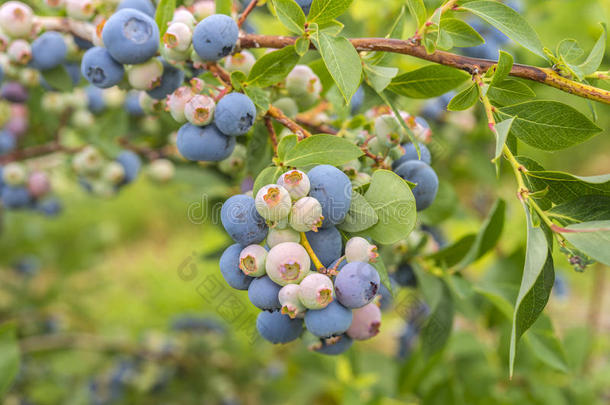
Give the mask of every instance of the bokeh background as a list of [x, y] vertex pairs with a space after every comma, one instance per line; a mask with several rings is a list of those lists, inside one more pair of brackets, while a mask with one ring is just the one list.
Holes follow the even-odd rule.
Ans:
[[[240, 178], [224, 174], [212, 167], [183, 164], [172, 182], [161, 187], [142, 178], [111, 199], [96, 198], [81, 190], [62, 157], [52, 156], [35, 162], [53, 172], [53, 186], [64, 205], [63, 215], [52, 219], [26, 212], [3, 212], [0, 239], [0, 320], [16, 323], [23, 357], [18, 379], [4, 400], [4, 404], [383, 404], [600, 404], [610, 402], [610, 277], [600, 264], [577, 273], [560, 253], [555, 257], [558, 282], [545, 313], [549, 315], [567, 355], [569, 367], [563, 370], [540, 358], [539, 347], [523, 344], [518, 352], [515, 378], [508, 380], [508, 339], [511, 325], [490, 305], [476, 308], [468, 295], [460, 303], [450, 342], [442, 353], [429, 359], [420, 351], [417, 336], [405, 335], [404, 303], [418, 294], [416, 289], [402, 289], [394, 299], [397, 308], [385, 312], [380, 336], [357, 345], [340, 357], [325, 357], [309, 351], [305, 341], [275, 347], [256, 337], [254, 329], [255, 310], [244, 293], [225, 288], [217, 264], [221, 253], [231, 242], [214, 216], [218, 202], [239, 191]], [[525, 239], [523, 213], [515, 197], [515, 183], [507, 167], [498, 180], [490, 160], [495, 145], [478, 108], [466, 114], [452, 114], [433, 124], [434, 166], [447, 189], [441, 228], [449, 242], [477, 230], [498, 194], [508, 202], [507, 218], [500, 244], [481, 261], [465, 270], [465, 276], [479, 286], [492, 279], [520, 279]], [[601, 29], [598, 23], [610, 20], [610, 2], [603, 0], [522, 0], [522, 12], [537, 30], [546, 46], [552, 49], [564, 38], [576, 38], [586, 51], [593, 46]], [[519, 152], [535, 158], [547, 169], [567, 171], [581, 176], [610, 173], [610, 107], [597, 104], [598, 125], [605, 131], [577, 147], [551, 154], [523, 147]], [[405, 2], [356, 0], [343, 20], [347, 36], [382, 36]], [[170, 119], [144, 124], [116, 108], [99, 117], [91, 131], [103, 137], [106, 124], [120, 120], [134, 132], [146, 132], [145, 125], [156, 125], [146, 138], [165, 137], [173, 130]], [[31, 142], [57, 125], [57, 118], [40, 107], [42, 89], [33, 89], [29, 98]], [[269, 34], [286, 33], [263, 6], [248, 19], [253, 30]], [[588, 103], [561, 92], [534, 85], [538, 97], [563, 101], [590, 115]], [[506, 46], [519, 63], [541, 64], [540, 60], [511, 44]], [[405, 71], [423, 64], [406, 56], [392, 56], [391, 63]], [[424, 102], [400, 100], [403, 109], [417, 114]], [[413, 20], [408, 18], [406, 33], [414, 32]], [[365, 109], [377, 101], [367, 93]], [[45, 8], [40, 2], [28, 2], [41, 11]], [[608, 50], [602, 68], [610, 67]]]

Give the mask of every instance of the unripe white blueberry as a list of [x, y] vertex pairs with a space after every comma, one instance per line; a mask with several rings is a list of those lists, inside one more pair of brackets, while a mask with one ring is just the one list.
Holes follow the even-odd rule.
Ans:
[[275, 283], [283, 286], [289, 284], [299, 284], [309, 272], [311, 262], [308, 254], [304, 247], [297, 243], [291, 242], [284, 242], [273, 247], [268, 253], [265, 266], [267, 274]]
[[31, 173], [29, 177], [27, 182], [27, 186], [28, 190], [33, 197], [38, 198], [42, 197], [49, 192], [51, 188], [51, 184], [48, 175], [44, 172], [40, 171], [36, 171]]
[[203, 1], [198, 1], [193, 4], [193, 12], [197, 20], [200, 21], [207, 17], [216, 13], [215, 1], [211, 0], [201, 0]]
[[361, 237], [353, 237], [346, 242], [345, 253], [347, 263], [354, 262], [375, 262], [378, 256], [377, 250], [377, 246], [370, 243], [365, 239]]
[[385, 144], [385, 142], [380, 140], [378, 137], [374, 137], [368, 142], [367, 146], [370, 152], [377, 156], [382, 156], [386, 154], [389, 150], [389, 146]]
[[259, 277], [265, 275], [266, 270], [265, 267], [265, 263], [268, 252], [265, 248], [256, 244], [248, 246], [241, 251], [239, 258], [239, 267], [242, 271], [245, 274], [252, 277]]
[[303, 197], [295, 202], [292, 207], [289, 219], [290, 226], [295, 230], [299, 232], [305, 232], [312, 231], [317, 232], [318, 228], [321, 227], [324, 218], [322, 215], [322, 207], [318, 200], [312, 197]]
[[39, 85], [40, 76], [38, 71], [36, 69], [28, 68], [23, 68], [19, 74], [21, 82], [27, 87], [33, 87]]
[[156, 159], [150, 163], [148, 170], [148, 174], [152, 180], [163, 183], [167, 182], [172, 179], [175, 173], [175, 167], [173, 163], [169, 160], [165, 159]]
[[280, 289], [278, 294], [278, 298], [282, 307], [281, 309], [281, 313], [287, 315], [292, 319], [298, 318], [302, 318], [306, 310], [305, 306], [301, 302], [298, 296], [299, 289], [299, 285], [295, 284], [288, 284]]
[[364, 340], [369, 339], [377, 335], [379, 332], [381, 324], [381, 311], [374, 301], [364, 306], [353, 310], [353, 315], [352, 322], [346, 333], [352, 338], [358, 340]]
[[304, 306], [309, 309], [321, 309], [327, 306], [333, 300], [334, 292], [332, 280], [328, 276], [318, 273], [311, 273], [303, 279], [299, 285], [299, 299]]
[[178, 123], [182, 123], [186, 122], [185, 112], [185, 108], [186, 104], [194, 95], [191, 89], [186, 86], [182, 86], [175, 90], [172, 94], [168, 95], [166, 103], [169, 111], [171, 115]]
[[139, 102], [140, 106], [144, 112], [149, 113], [155, 113], [163, 111], [164, 103], [160, 100], [154, 99], [145, 92], [141, 91], [139, 95]]
[[297, 200], [303, 197], [307, 196], [310, 190], [310, 182], [308, 176], [303, 172], [299, 170], [290, 170], [279, 177], [277, 184], [285, 188], [288, 192], [293, 200]]
[[392, 146], [400, 143], [403, 139], [403, 130], [393, 114], [385, 114], [376, 118], [374, 124], [374, 130], [378, 140], [384, 146]]
[[119, 108], [124, 104], [126, 96], [126, 92], [121, 89], [117, 86], [114, 86], [103, 90], [102, 96], [107, 107], [112, 108]]
[[293, 96], [301, 96], [305, 94], [319, 95], [322, 89], [320, 80], [310, 67], [306, 65], [296, 65], [286, 78], [286, 87], [289, 93]]
[[195, 18], [192, 13], [185, 8], [181, 7], [175, 11], [173, 16], [172, 23], [181, 23], [185, 24], [192, 30], [195, 26], [197, 22]]
[[83, 106], [87, 105], [88, 99], [85, 90], [81, 88], [77, 88], [71, 93], [60, 93], [64, 95], [64, 104], [69, 107], [77, 109]]
[[192, 32], [188, 25], [184, 23], [180, 22], [172, 22], [163, 36], [163, 43], [169, 48], [181, 52], [187, 51], [192, 43]]
[[23, 65], [26, 65], [31, 59], [31, 48], [30, 44], [26, 41], [22, 39], [16, 39], [10, 43], [9, 47], [7, 52], [10, 59], [16, 63]]
[[60, 112], [64, 110], [67, 106], [65, 97], [63, 97], [63, 93], [55, 92], [45, 92], [42, 97], [41, 104], [44, 110], [51, 112]]
[[223, 160], [219, 162], [218, 167], [220, 171], [226, 174], [230, 175], [234, 175], [239, 173], [244, 168], [247, 156], [247, 149], [244, 145], [240, 144], [236, 144], [234, 149], [230, 156]]
[[158, 58], [153, 58], [144, 63], [130, 66], [127, 70], [127, 76], [129, 84], [135, 89], [140, 90], [150, 90], [160, 85], [161, 79], [163, 72], [163, 64]]
[[145, 133], [152, 134], [157, 134], [161, 127], [161, 125], [159, 117], [153, 116], [144, 116], [140, 121], [140, 126], [141, 130]]
[[243, 50], [234, 54], [233, 54], [226, 58], [225, 63], [225, 67], [228, 71], [232, 72], [236, 71], [240, 71], [247, 75], [248, 75], [253, 65], [255, 64], [256, 60], [253, 54], [247, 50]]
[[184, 51], [180, 51], [175, 49], [170, 48], [165, 44], [160, 47], [160, 52], [162, 57], [167, 61], [174, 64], [188, 60], [192, 53], [191, 47]]
[[98, 173], [102, 168], [104, 161], [103, 157], [100, 153], [95, 147], [91, 146], [87, 146], [74, 157], [73, 166], [77, 173], [89, 175]]
[[195, 95], [185, 104], [184, 113], [186, 119], [193, 125], [202, 126], [208, 125], [212, 121], [216, 105], [214, 100], [210, 97], [206, 95]]
[[261, 188], [257, 193], [255, 200], [256, 209], [262, 217], [270, 221], [278, 221], [287, 218], [291, 209], [291, 199], [287, 190], [283, 187], [276, 184], [270, 184]]
[[31, 33], [33, 24], [33, 11], [29, 6], [21, 2], [15, 1], [9, 1], [0, 6], [0, 28], [8, 35], [15, 38], [26, 37]]
[[290, 242], [299, 243], [300, 239], [300, 234], [291, 228], [279, 229], [276, 227], [269, 229], [266, 241], [267, 245], [271, 248], [281, 243]]
[[25, 184], [27, 177], [27, 172], [24, 166], [19, 163], [14, 162], [6, 165], [3, 170], [3, 182], [9, 185], [16, 186]]
[[81, 109], [76, 111], [75, 111], [71, 118], [72, 118], [72, 122], [75, 127], [82, 129], [88, 129], [92, 127], [95, 123], [95, 118], [93, 114], [87, 110]]
[[66, 0], [66, 11], [69, 17], [80, 20], [87, 20], [92, 17], [95, 11], [95, 7], [92, 0]]
[[125, 176], [125, 171], [123, 167], [119, 162], [111, 161], [104, 165], [102, 172], [102, 179], [110, 183], [115, 185], [120, 183], [124, 180]]

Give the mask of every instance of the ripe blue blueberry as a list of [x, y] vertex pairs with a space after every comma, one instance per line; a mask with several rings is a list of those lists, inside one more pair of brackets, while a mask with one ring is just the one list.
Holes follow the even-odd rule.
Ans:
[[310, 191], [310, 196], [317, 199], [320, 203], [322, 207], [322, 214], [324, 218], [322, 227], [324, 228], [341, 223], [344, 219], [351, 205], [352, 191], [351, 183], [347, 175], [340, 170], [330, 165], [319, 165], [310, 170], [307, 174], [309, 178], [311, 186]]
[[122, 0], [117, 7], [117, 11], [122, 9], [127, 8], [135, 9], [147, 15], [152, 18], [154, 18], [156, 9], [154, 5], [152, 4], [150, 0]]
[[119, 155], [116, 159], [117, 162], [123, 166], [124, 172], [124, 179], [123, 183], [126, 184], [130, 183], [135, 180], [140, 170], [141, 166], [141, 160], [139, 156], [133, 152], [128, 150], [125, 150], [119, 154]]
[[371, 302], [363, 307], [353, 310], [353, 320], [351, 326], [347, 331], [347, 335], [356, 340], [366, 340], [376, 336], [379, 332], [381, 324], [381, 311], [375, 303]]
[[250, 284], [248, 288], [248, 297], [252, 304], [262, 310], [271, 310], [280, 309], [281, 305], [278, 296], [281, 286], [275, 283], [267, 276], [262, 276], [264, 277], [255, 278]]
[[326, 267], [329, 269], [333, 269], [338, 272], [339, 271], [347, 264], [347, 260], [346, 262], [345, 258], [342, 257], [335, 260], [328, 266]]
[[411, 265], [407, 263], [403, 263], [398, 266], [394, 275], [394, 278], [399, 285], [405, 287], [417, 287], [417, 280], [413, 269]]
[[[81, 78], [81, 67], [79, 63], [69, 62], [63, 64], [64, 67], [66, 71], [70, 77], [72, 81], [72, 85], [76, 87], [79, 83]], [[42, 76], [41, 79], [43, 79]]]
[[338, 301], [349, 308], [359, 308], [371, 302], [375, 297], [379, 289], [380, 281], [379, 275], [374, 267], [367, 263], [361, 262], [353, 262], [345, 265], [338, 274], [335, 279], [335, 293]]
[[[393, 296], [391, 292], [382, 282], [378, 291], [380, 310], [384, 311], [392, 306], [393, 300]], [[389, 278], [393, 291], [398, 288], [398, 284], [391, 275]]]
[[309, 332], [310, 332], [316, 336], [323, 338], [340, 335], [346, 332], [352, 323], [352, 311], [335, 300], [325, 307], [326, 308], [315, 310], [308, 310], [305, 315], [305, 324]]
[[53, 31], [47, 31], [34, 40], [31, 45], [32, 51], [32, 58], [31, 63], [34, 68], [41, 70], [53, 69], [64, 62], [67, 54], [67, 47], [61, 34]]
[[222, 98], [217, 104], [214, 117], [214, 122], [220, 131], [226, 135], [235, 136], [246, 134], [250, 130], [254, 123], [256, 116], [256, 107], [249, 97], [240, 93], [230, 93]]
[[123, 79], [124, 69], [122, 65], [113, 59], [105, 48], [97, 47], [93, 47], [84, 54], [81, 64], [81, 73], [90, 83], [100, 88], [109, 88], [119, 83]]
[[420, 158], [418, 158], [417, 151], [413, 143], [409, 143], [402, 145], [405, 151], [403, 155], [392, 163], [392, 168], [395, 169], [403, 163], [407, 161], [414, 160], [420, 160], [430, 165], [431, 163], [431, 155], [429, 150], [423, 143], [419, 143], [420, 153]]
[[3, 155], [9, 153], [15, 149], [16, 145], [16, 141], [14, 135], [9, 132], [5, 130], [0, 130], [0, 155]]
[[25, 187], [19, 186], [13, 186], [5, 185], [2, 189], [1, 194], [2, 204], [8, 209], [15, 209], [24, 208], [28, 206], [31, 202], [31, 197], [28, 191]]
[[86, 92], [88, 101], [88, 109], [92, 112], [96, 114], [102, 112], [106, 108], [106, 104], [103, 95], [103, 91], [99, 88], [91, 85], [86, 88]]
[[[221, 211], [221, 221], [225, 230], [231, 237], [236, 242], [244, 246], [261, 243], [267, 235], [268, 228], [264, 219], [260, 216], [256, 210], [253, 198], [245, 195], [236, 195], [229, 198], [223, 205]], [[239, 261], [239, 253], [237, 253], [237, 261]]]
[[160, 100], [165, 98], [172, 93], [182, 85], [184, 81], [184, 72], [180, 69], [159, 58], [163, 64], [163, 73], [161, 77], [160, 84], [152, 89], [147, 91], [147, 94], [154, 99]]
[[296, 0], [297, 3], [302, 9], [306, 16], [307, 14], [308, 16], [310, 9], [311, 5], [313, 1], [314, 0]]
[[88, 40], [75, 35], [74, 37], [73, 35], [73, 39], [78, 48], [85, 51], [93, 47], [95, 45], [90, 41]]
[[239, 290], [247, 290], [250, 284], [253, 280], [253, 278], [245, 275], [239, 268], [239, 256], [242, 250], [242, 246], [237, 243], [228, 247], [223, 253], [220, 259], [219, 264], [221, 273], [228, 284], [233, 288]]
[[361, 108], [364, 101], [364, 97], [365, 95], [364, 90], [362, 86], [360, 86], [357, 90], [355, 94], [353, 96], [350, 103], [351, 109], [351, 114], [353, 115], [357, 114], [360, 109]]
[[320, 229], [316, 232], [310, 231], [306, 233], [306, 237], [314, 252], [324, 266], [330, 266], [337, 257], [341, 256], [342, 248], [342, 240], [340, 232], [334, 227], [327, 227], [329, 228]]
[[135, 116], [141, 116], [145, 114], [141, 106], [139, 101], [140, 93], [139, 91], [130, 91], [126, 96], [124, 105], [125, 109], [130, 115]]
[[404, 163], [397, 167], [395, 171], [398, 175], [404, 179], [417, 184], [417, 185], [412, 191], [415, 198], [417, 211], [421, 211], [429, 207], [435, 199], [439, 185], [438, 178], [434, 170], [427, 164], [421, 161], [413, 160]]
[[195, 51], [200, 58], [205, 61], [216, 61], [232, 53], [238, 39], [239, 31], [237, 24], [233, 19], [225, 15], [219, 14], [214, 14], [204, 19], [198, 23], [193, 32], [193, 46]]
[[235, 137], [230, 137], [225, 135], [218, 130], [215, 125], [210, 125], [203, 127], [196, 126], [186, 122], [179, 130], [177, 138], [177, 147], [181, 155], [189, 160], [196, 161], [220, 161], [230, 156], [234, 149], [236, 142]]
[[338, 355], [343, 353], [351, 347], [353, 343], [353, 339], [345, 334], [332, 338], [326, 339], [322, 339], [319, 345], [314, 346], [313, 350], [319, 353], [327, 355]]
[[170, 322], [170, 328], [175, 331], [200, 332], [213, 332], [221, 334], [226, 334], [226, 326], [218, 320], [212, 317], [184, 314], [176, 317]]
[[147, 15], [137, 10], [130, 8], [126, 8], [118, 11], [110, 17], [103, 27], [102, 38], [105, 46], [113, 59], [122, 64], [139, 64], [145, 62], [156, 55], [159, 45], [159, 30], [154, 20]]
[[53, 197], [48, 197], [43, 200], [38, 202], [36, 206], [37, 210], [44, 215], [50, 217], [55, 216], [61, 213], [62, 209], [62, 204], [57, 198]]
[[258, 315], [256, 324], [259, 334], [265, 339], [273, 344], [286, 343], [295, 340], [301, 336], [303, 329], [303, 323], [302, 319], [291, 319], [288, 315], [284, 315], [277, 311], [270, 312], [264, 311]]

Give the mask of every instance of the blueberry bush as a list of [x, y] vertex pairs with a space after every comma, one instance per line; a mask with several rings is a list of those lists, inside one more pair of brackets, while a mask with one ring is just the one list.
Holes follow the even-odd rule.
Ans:
[[11, 0], [0, 4], [0, 275], [0, 392], [6, 404], [123, 403], [251, 404], [274, 403], [354, 404], [607, 403], [609, 396], [608, 325], [603, 296], [610, 249], [609, 80], [606, 23], [610, 9], [604, 1], [537, 2], [488, 0], [250, 0], [111, 0]]

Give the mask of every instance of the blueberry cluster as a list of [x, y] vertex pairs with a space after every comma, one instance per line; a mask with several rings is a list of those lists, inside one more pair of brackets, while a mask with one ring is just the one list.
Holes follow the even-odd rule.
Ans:
[[60, 201], [51, 195], [51, 183], [47, 174], [42, 171], [30, 171], [23, 165], [19, 163], [10, 163], [4, 166], [0, 166], [0, 199], [4, 208], [9, 210], [28, 209], [35, 210], [47, 216], [54, 216], [60, 213], [62, 209]]
[[311, 169], [307, 174], [299, 170], [290, 170], [280, 176], [276, 183], [266, 185], [258, 190], [255, 197], [244, 194], [233, 196], [226, 201], [221, 210], [221, 220], [226, 231], [236, 243], [227, 248], [220, 259], [221, 273], [230, 286], [239, 290], [246, 290], [253, 305], [262, 310], [257, 319], [257, 328], [261, 336], [272, 343], [287, 343], [302, 336], [304, 328], [319, 340], [313, 349], [326, 354], [338, 354], [348, 349], [354, 340], [365, 340], [373, 337], [380, 331], [381, 313], [375, 298], [381, 293], [380, 275], [372, 264], [377, 258], [377, 248], [364, 238], [354, 236], [343, 246], [341, 234], [335, 226], [343, 221], [351, 204], [352, 190], [349, 178], [334, 166], [320, 165]]

